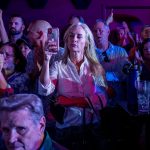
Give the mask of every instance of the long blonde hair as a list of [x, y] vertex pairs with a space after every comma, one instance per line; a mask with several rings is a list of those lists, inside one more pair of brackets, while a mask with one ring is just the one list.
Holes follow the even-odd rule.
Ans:
[[84, 23], [76, 23], [78, 24], [74, 24], [69, 27], [65, 33], [64, 38], [64, 44], [65, 42], [64, 46], [65, 50], [64, 54], [63, 61], [66, 65], [67, 61], [68, 56], [69, 58], [69, 50], [67, 44], [68, 44], [68, 40], [70, 32], [73, 28], [75, 28], [79, 26], [81, 26], [85, 32], [86, 36], [86, 42], [84, 50], [85, 50], [85, 55], [88, 61], [89, 61], [90, 67], [92, 73], [95, 77], [102, 76], [104, 79], [105, 81], [105, 71], [102, 66], [99, 62], [96, 55], [95, 48], [95, 44], [93, 35], [89, 27]]

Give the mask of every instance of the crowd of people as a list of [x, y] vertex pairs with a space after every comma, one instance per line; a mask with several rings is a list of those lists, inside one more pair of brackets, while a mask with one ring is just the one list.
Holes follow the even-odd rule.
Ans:
[[[81, 16], [71, 16], [67, 25], [63, 32], [63, 39], [60, 39], [60, 46], [58, 47], [57, 43], [48, 39], [48, 30], [52, 27], [50, 23], [45, 20], [35, 20], [30, 23], [28, 27], [25, 26], [24, 19], [18, 15], [10, 16], [8, 32], [6, 31], [3, 19], [2, 9], [0, 11], [0, 99], [0, 113], [1, 111], [0, 121], [2, 137], [1, 142], [1, 149], [15, 149], [20, 148], [28, 150], [39, 149], [43, 150], [58, 149], [62, 150], [65, 149], [75, 150], [86, 149], [93, 150], [105, 149], [102, 139], [106, 136], [101, 125], [102, 119], [101, 113], [108, 107], [116, 108], [118, 101], [127, 100], [128, 91], [130, 90], [128, 86], [128, 79], [133, 70], [135, 65], [139, 66], [140, 79], [150, 81], [150, 26], [144, 26], [141, 32], [141, 41], [136, 41], [132, 35], [126, 22], [122, 22], [121, 26], [116, 27], [117, 35], [115, 44], [109, 38], [111, 31], [109, 24], [113, 21], [113, 10], [107, 20], [97, 19], [91, 30]], [[53, 122], [50, 132], [51, 139], [46, 131], [49, 127], [46, 122]], [[131, 79], [136, 81], [136, 78]]]

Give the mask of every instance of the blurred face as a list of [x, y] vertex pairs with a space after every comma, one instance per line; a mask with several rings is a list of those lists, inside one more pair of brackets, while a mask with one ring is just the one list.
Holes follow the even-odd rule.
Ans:
[[28, 35], [27, 35], [29, 39], [33, 46], [38, 46], [39, 45], [39, 41], [38, 43], [39, 40], [38, 41], [39, 38], [38, 32], [37, 34], [36, 32], [31, 30], [31, 28], [28, 28]]
[[18, 111], [8, 112], [6, 111], [1, 114], [1, 126], [3, 138], [6, 146], [8, 150], [35, 150], [39, 148], [42, 142], [44, 133], [43, 127], [45, 130], [45, 125], [39, 121], [39, 123], [34, 123], [30, 113], [27, 109], [23, 109]]
[[38, 48], [39, 49], [41, 49], [43, 45], [44, 45], [47, 40], [47, 34], [42, 31], [38, 31], [35, 29], [36, 27], [35, 28], [33, 24], [29, 26], [28, 31], [28, 36], [27, 34], [28, 38], [32, 44], [34, 46]]
[[71, 18], [71, 20], [69, 22], [70, 25], [79, 23], [80, 22], [78, 18], [76, 17], [75, 17]]
[[141, 34], [142, 34], [142, 37], [143, 39], [150, 38], [150, 26], [146, 27], [145, 27]]
[[26, 59], [28, 55], [31, 50], [25, 43], [21, 43], [19, 47], [19, 48], [22, 52], [22, 53], [25, 57]]
[[125, 33], [124, 29], [118, 29], [118, 39], [124, 39], [125, 35]]
[[98, 47], [102, 45], [103, 44], [105, 44], [105, 42], [108, 42], [109, 30], [109, 28], [105, 26], [103, 22], [97, 22], [94, 27], [94, 35], [96, 43]]
[[31, 23], [30, 24], [27, 30], [28, 31], [28, 35], [27, 35], [29, 39], [33, 46], [34, 46], [38, 49], [43, 49], [43, 47], [44, 47], [47, 40], [47, 35], [49, 27], [50, 28], [52, 28], [50, 24], [46, 21], [42, 20], [37, 20]]
[[14, 70], [15, 67], [14, 62], [14, 51], [13, 47], [6, 45], [4, 45], [1, 49], [0, 51], [3, 52], [4, 56], [4, 63], [3, 68], [9, 70]]
[[68, 48], [71, 54], [72, 53], [80, 53], [82, 55], [84, 54], [84, 50], [86, 43], [86, 34], [84, 30], [81, 26], [77, 26], [77, 27], [72, 28], [69, 34], [68, 41]]
[[145, 59], [150, 61], [150, 42], [147, 42], [144, 46], [143, 52], [144, 58]]
[[25, 27], [23, 23], [21, 18], [19, 17], [12, 17], [9, 22], [9, 31], [11, 35], [17, 35], [22, 33]]

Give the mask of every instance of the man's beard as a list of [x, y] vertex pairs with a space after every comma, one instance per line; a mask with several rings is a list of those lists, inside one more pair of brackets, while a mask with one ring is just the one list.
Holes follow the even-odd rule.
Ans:
[[21, 33], [21, 31], [17, 31], [16, 29], [12, 28], [11, 28], [9, 32], [10, 32], [10, 35], [17, 35]]

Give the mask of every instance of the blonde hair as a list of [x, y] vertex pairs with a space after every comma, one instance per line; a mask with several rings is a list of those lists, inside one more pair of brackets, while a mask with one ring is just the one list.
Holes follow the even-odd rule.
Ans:
[[65, 51], [63, 59], [63, 61], [66, 65], [67, 61], [68, 56], [69, 58], [69, 50], [67, 44], [68, 44], [68, 40], [70, 32], [73, 28], [75, 28], [79, 26], [81, 26], [85, 32], [86, 36], [86, 42], [84, 50], [85, 50], [85, 55], [90, 65], [90, 68], [92, 73], [96, 78], [96, 76], [100, 76], [100, 75], [104, 77], [105, 79], [105, 72], [103, 68], [99, 62], [96, 55], [95, 48], [95, 44], [93, 35], [89, 27], [84, 23], [76, 23], [78, 24], [74, 24], [69, 27], [65, 33], [64, 38], [64, 43], [65, 43], [64, 45]]

